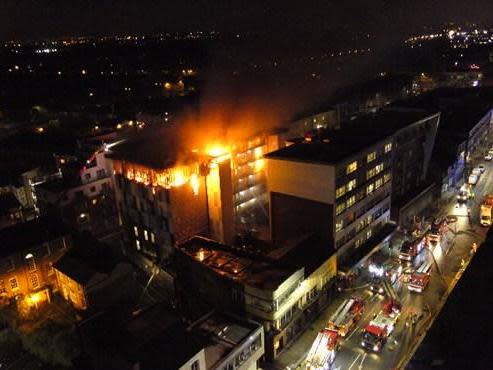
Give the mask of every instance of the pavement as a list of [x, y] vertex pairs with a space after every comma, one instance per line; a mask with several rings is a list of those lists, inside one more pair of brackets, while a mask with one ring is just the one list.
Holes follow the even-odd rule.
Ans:
[[[398, 280], [394, 287], [403, 306], [400, 319], [380, 353], [366, 352], [360, 345], [362, 330], [381, 309], [386, 298], [380, 295], [371, 293], [368, 288], [368, 274], [363, 272], [354, 284], [353, 288], [338, 294], [328, 306], [304, 333], [279, 356], [274, 363], [263, 367], [267, 369], [301, 369], [305, 367], [304, 360], [319, 330], [324, 328], [329, 318], [345, 298], [357, 295], [365, 301], [365, 312], [355, 328], [347, 337], [341, 340], [332, 369], [403, 369], [423, 339], [473, 256], [471, 249], [473, 243], [480, 245], [485, 238], [487, 229], [479, 225], [479, 205], [486, 195], [493, 192], [493, 163], [484, 161], [477, 155], [473, 160], [473, 166], [479, 162], [486, 164], [486, 170], [474, 188], [475, 197], [464, 205], [458, 205], [454, 197], [438, 211], [439, 215], [454, 217], [457, 221], [450, 223], [447, 230], [443, 233], [440, 244], [433, 248], [425, 249], [416, 259], [416, 265], [428, 260], [433, 263], [430, 282], [423, 293], [410, 292], [404, 282]], [[394, 258], [403, 240], [403, 235], [396, 232], [392, 237], [390, 242], [381, 246], [382, 253], [386, 253], [390, 259]], [[418, 320], [413, 323], [409, 318], [417, 314]], [[468, 207], [472, 211], [468, 216]]]

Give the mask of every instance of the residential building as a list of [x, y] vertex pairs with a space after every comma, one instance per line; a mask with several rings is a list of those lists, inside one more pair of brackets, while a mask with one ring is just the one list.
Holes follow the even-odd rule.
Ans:
[[275, 359], [317, 315], [328, 304], [332, 280], [336, 275], [336, 258], [326, 244], [315, 237], [310, 237], [277, 246], [256, 241], [242, 247], [230, 246], [200, 237], [195, 237], [178, 246], [176, 256], [177, 282], [182, 312], [193, 317], [212, 307], [223, 309], [262, 323], [265, 331], [265, 351], [267, 359]]
[[60, 211], [65, 222], [80, 232], [87, 231], [97, 237], [104, 238], [115, 232], [118, 226], [111, 169], [105, 157], [105, 147], [99, 147], [86, 159], [79, 161], [77, 157], [57, 156], [56, 158], [60, 176], [51, 178], [38, 182], [35, 187], [37, 205], [42, 213], [56, 209]]
[[441, 88], [408, 100], [397, 102], [393, 106], [407, 108], [432, 110], [441, 112], [440, 121], [430, 164], [430, 171], [433, 175], [434, 180], [443, 193], [452, 191], [463, 183], [472, 169], [471, 164], [471, 154], [479, 149], [486, 151], [487, 147], [492, 141], [491, 135], [493, 122], [492, 106], [491, 102], [493, 98], [493, 89], [488, 87], [478, 88]]
[[59, 219], [50, 217], [42, 217], [0, 230], [0, 295], [5, 301], [15, 297], [23, 297], [29, 302], [36, 303], [50, 299], [51, 290], [56, 290], [56, 278], [53, 264], [67, 251], [71, 244], [70, 237], [66, 229]]
[[260, 135], [238, 142], [230, 147], [213, 147], [202, 152], [192, 147], [169, 128], [160, 134], [153, 132], [153, 137], [146, 136], [114, 147], [108, 157], [112, 164], [116, 187], [116, 199], [120, 220], [125, 229], [124, 237], [129, 254], [138, 254], [150, 261], [161, 262], [168, 260], [174, 251], [174, 245], [183, 241], [197, 234], [207, 235], [216, 240], [228, 243], [233, 241], [237, 232], [254, 229], [262, 231], [268, 229], [268, 200], [266, 194], [263, 154], [277, 148], [280, 140], [278, 135]]
[[92, 312], [106, 309], [124, 300], [137, 291], [133, 278], [133, 270], [129, 263], [124, 262], [109, 253], [110, 247], [94, 239], [85, 236], [74, 238], [72, 249], [61, 257], [53, 266], [56, 276], [58, 290], [62, 297], [78, 310], [88, 310]]

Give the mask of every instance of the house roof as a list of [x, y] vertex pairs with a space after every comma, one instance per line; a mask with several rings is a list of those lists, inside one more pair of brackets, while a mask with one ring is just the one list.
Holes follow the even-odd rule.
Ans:
[[49, 242], [67, 235], [69, 230], [67, 228], [57, 216], [45, 216], [29, 221], [17, 224], [0, 230], [0, 257], [5, 257], [27, 248], [40, 245], [44, 243]]
[[107, 245], [91, 237], [84, 235], [78, 235], [73, 238], [73, 248], [63, 256], [54, 264], [54, 268], [78, 283], [85, 286], [96, 274], [110, 274], [120, 261], [112, 255]]

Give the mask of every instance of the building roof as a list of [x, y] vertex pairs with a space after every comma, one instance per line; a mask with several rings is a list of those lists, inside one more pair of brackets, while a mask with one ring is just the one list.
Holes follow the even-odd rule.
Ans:
[[167, 127], [158, 129], [151, 129], [124, 142], [112, 147], [110, 152], [106, 156], [110, 158], [141, 164], [156, 169], [163, 169], [173, 167], [179, 162], [185, 164], [197, 159], [197, 155], [190, 150], [194, 148], [187, 148], [185, 140], [180, 131], [174, 127]]
[[0, 257], [6, 257], [18, 251], [21, 251], [27, 248], [40, 245], [44, 243], [49, 242], [67, 235], [68, 231], [66, 227], [58, 217], [52, 216], [45, 216], [33, 220], [17, 224], [0, 230]]
[[306, 238], [294, 246], [285, 246], [286, 253], [280, 253], [278, 258], [273, 257], [276, 253], [265, 255], [258, 253], [248, 253], [241, 249], [226, 245], [201, 237], [195, 236], [179, 246], [179, 249], [197, 262], [203, 264], [217, 273], [230, 279], [235, 280], [254, 287], [271, 290], [275, 290], [288, 278], [301, 268], [305, 269], [306, 274], [310, 274], [330, 257], [335, 252], [328, 244], [313, 237]]
[[430, 111], [423, 109], [383, 109], [374, 114], [369, 114], [352, 121], [341, 124], [342, 129], [323, 132], [321, 136], [321, 140], [316, 140], [309, 142], [305, 141], [291, 145], [265, 155], [265, 158], [290, 160], [326, 164], [336, 164], [357, 153], [375, 144], [388, 138], [398, 131], [414, 123], [421, 121], [438, 113], [437, 111]]
[[493, 88], [487, 87], [479, 88], [440, 88], [407, 100], [395, 102], [392, 106], [420, 109], [433, 109], [441, 111], [440, 121], [433, 151], [431, 163], [440, 166], [441, 169], [446, 168], [456, 161], [458, 153], [457, 150], [459, 145], [467, 139], [472, 128], [478, 124], [482, 118], [486, 116], [493, 107]]
[[138, 315], [126, 323], [120, 337], [116, 343], [121, 342], [123, 351], [126, 357], [132, 361], [140, 363], [140, 369], [168, 369], [172, 370], [180, 368], [196, 354], [204, 348], [208, 368], [212, 368], [228, 355], [235, 347], [250, 337], [252, 333], [261, 327], [259, 324], [230, 315], [216, 312], [209, 313], [188, 327], [163, 305], [156, 305]]
[[120, 260], [111, 254], [107, 245], [93, 238], [86, 235], [73, 237], [73, 248], [65, 254], [54, 264], [54, 268], [78, 283], [82, 285], [86, 284], [97, 274], [110, 274], [120, 261]]
[[21, 205], [18, 200], [12, 192], [8, 192], [6, 193], [0, 194], [0, 215], [8, 214], [11, 210], [20, 208], [22, 206]]

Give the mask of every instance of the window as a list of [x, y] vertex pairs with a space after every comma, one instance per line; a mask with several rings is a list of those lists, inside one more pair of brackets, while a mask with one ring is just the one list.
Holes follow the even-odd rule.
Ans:
[[375, 168], [371, 168], [371, 169], [367, 171], [367, 175], [366, 176], [367, 180], [373, 177], [373, 175], [374, 177], [376, 173], [376, 169]]
[[29, 254], [25, 256], [27, 266], [29, 271], [33, 271], [36, 270], [36, 266], [35, 262], [34, 257], [30, 252]]
[[148, 238], [148, 231], [146, 230], [144, 230], [144, 238], [147, 242]]
[[90, 187], [90, 192], [95, 192], [96, 191], [96, 187], [95, 186], [91, 186], [93, 187]]
[[355, 161], [347, 165], [346, 170], [346, 174], [349, 174], [357, 170], [357, 161]]
[[338, 215], [342, 213], [345, 209], [346, 207], [345, 203], [342, 203], [336, 206], [336, 215]]
[[6, 294], [6, 289], [4, 283], [4, 281], [2, 280], [0, 280], [0, 295], [5, 294]]
[[388, 173], [389, 174], [384, 174], [383, 181], [385, 183], [386, 183], [391, 179], [391, 175]]
[[368, 154], [367, 155], [367, 163], [369, 163], [376, 159], [376, 152], [372, 152]]
[[138, 240], [136, 240], [136, 248], [139, 252], [141, 250], [140, 241]]
[[104, 178], [106, 174], [105, 173], [105, 169], [101, 169], [97, 171], [97, 176], [99, 179]]
[[377, 189], [383, 185], [383, 178], [380, 178], [376, 180], [375, 183], [375, 189]]
[[137, 238], [139, 236], [138, 231], [138, 227], [136, 226], [134, 226], [134, 234]]
[[91, 174], [90, 173], [86, 173], [84, 176], [86, 180], [90, 180], [91, 178]]
[[370, 229], [369, 229], [366, 234], [366, 238], [367, 240], [371, 238], [372, 234], [372, 230]]
[[336, 199], [341, 197], [341, 196], [345, 194], [346, 190], [345, 191], [345, 186], [342, 186], [336, 189]]
[[383, 171], [384, 167], [383, 163], [379, 163], [381, 164], [378, 164], [375, 168], [376, 173], [374, 174], [378, 174]]
[[191, 365], [191, 370], [200, 370], [200, 365], [199, 360], [195, 360]]
[[385, 144], [384, 150], [385, 152], [386, 153], [390, 152], [392, 149], [392, 143], [389, 143]]
[[352, 206], [353, 204], [354, 206], [355, 201], [355, 197], [354, 195], [350, 197], [349, 197], [346, 202], [346, 208], [348, 208]]
[[343, 227], [344, 223], [342, 219], [337, 221], [336, 222], [336, 232], [337, 232], [343, 229]]
[[9, 280], [11, 289], [14, 290], [20, 289], [19, 288], [18, 283], [16, 278], [14, 277]]
[[152, 231], [151, 233], [151, 242], [154, 243], [155, 243], [155, 235]]
[[373, 192], [374, 190], [374, 184], [372, 183], [368, 185], [366, 191], [367, 195]]
[[352, 179], [354, 180], [351, 180], [347, 183], [346, 188], [346, 189], [348, 192], [351, 191], [356, 188], [356, 179]]
[[39, 283], [37, 274], [36, 273], [32, 273], [30, 276], [30, 279], [32, 287], [35, 288], [39, 287]]

